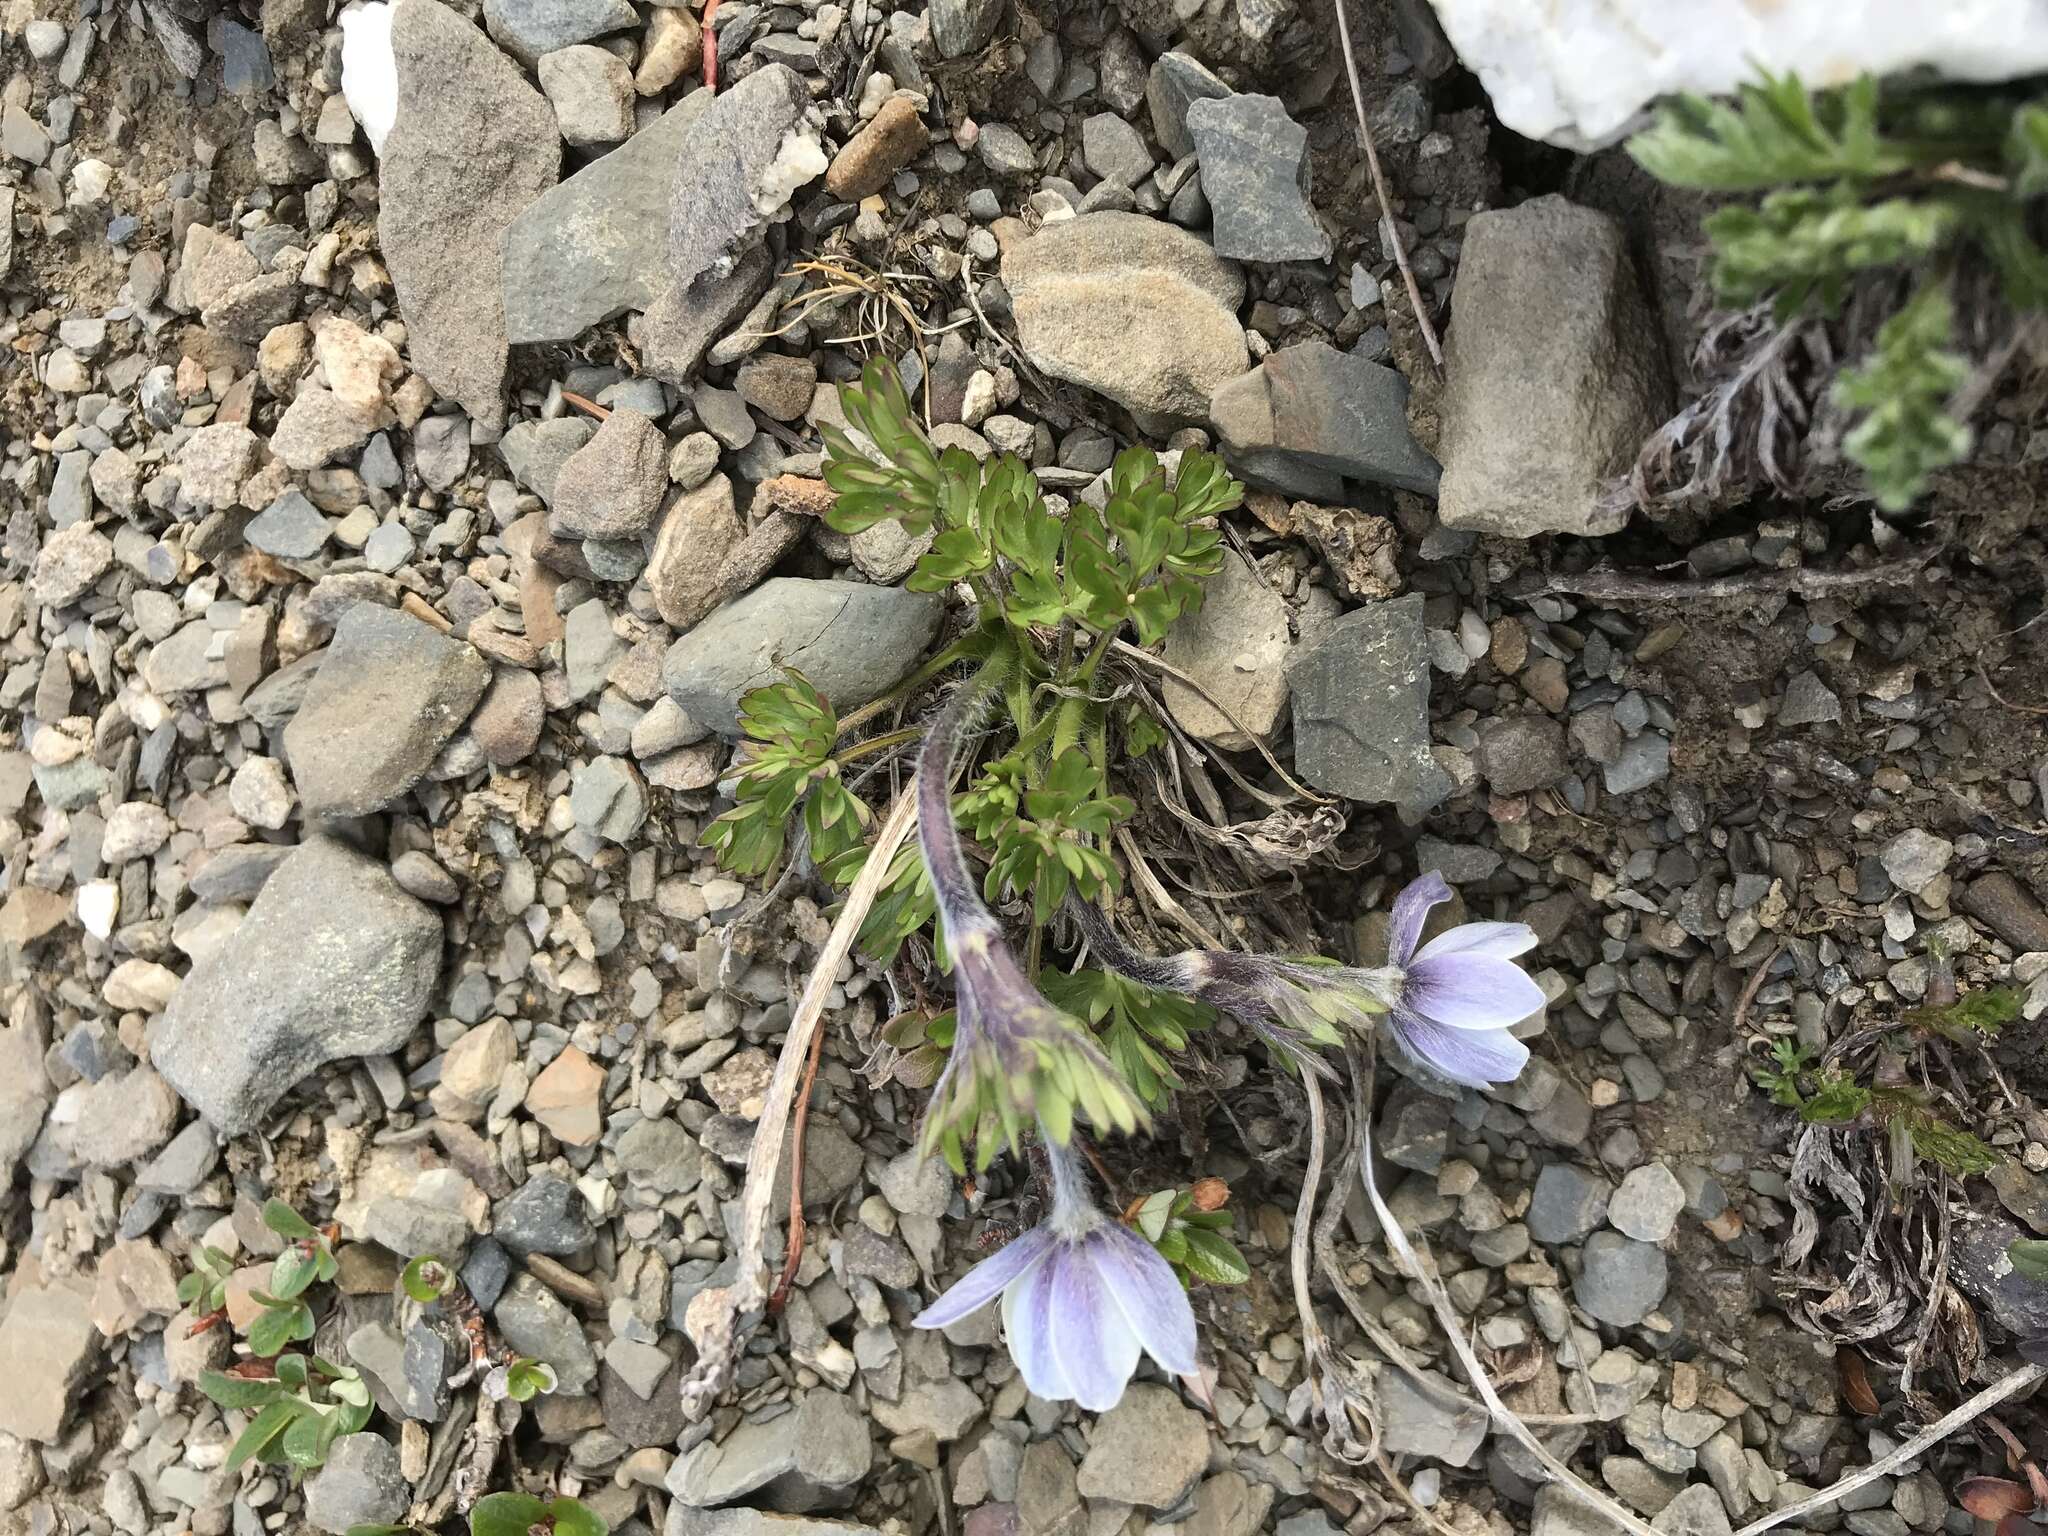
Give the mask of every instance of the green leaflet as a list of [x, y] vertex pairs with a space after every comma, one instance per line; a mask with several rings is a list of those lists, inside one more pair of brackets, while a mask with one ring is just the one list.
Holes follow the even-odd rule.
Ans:
[[1843, 370], [1834, 385], [1837, 402], [1864, 415], [1844, 440], [1844, 452], [1864, 469], [1879, 504], [1892, 512], [1910, 508], [1933, 471], [1966, 457], [1973, 438], [1968, 427], [1948, 413], [1946, 402], [1969, 376], [1966, 360], [1947, 348], [1952, 326], [1949, 298], [1943, 289], [1928, 285], [1883, 325], [1874, 354], [1860, 367]]

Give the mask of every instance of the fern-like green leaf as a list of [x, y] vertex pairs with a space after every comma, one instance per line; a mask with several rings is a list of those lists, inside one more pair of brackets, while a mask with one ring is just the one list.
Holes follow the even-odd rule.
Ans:
[[1944, 288], [1930, 282], [1882, 326], [1874, 352], [1861, 367], [1844, 369], [1833, 388], [1838, 405], [1862, 413], [1862, 420], [1844, 437], [1844, 453], [1863, 469], [1877, 503], [1888, 511], [1904, 511], [1920, 496], [1931, 474], [1968, 456], [1972, 442], [1970, 428], [1947, 410], [1948, 402], [1968, 377], [1968, 363], [1948, 348], [1952, 329], [1951, 305]]
[[1765, 71], [1759, 83], [1742, 86], [1732, 106], [1688, 93], [1665, 103], [1654, 126], [1630, 140], [1627, 152], [1652, 175], [1672, 185], [1719, 192], [1761, 191], [1790, 184], [1884, 177], [1916, 167], [1927, 152], [1885, 140], [1878, 131], [1878, 83], [1867, 75], [1840, 91], [1815, 97], [1792, 72], [1774, 77]]

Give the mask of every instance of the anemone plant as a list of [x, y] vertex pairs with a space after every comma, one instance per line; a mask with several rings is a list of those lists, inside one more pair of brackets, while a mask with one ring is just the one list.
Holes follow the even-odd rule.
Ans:
[[[1100, 1410], [1115, 1404], [1143, 1355], [1175, 1375], [1195, 1372], [1198, 1352], [1188, 1285], [1236, 1283], [1250, 1272], [1229, 1234], [1234, 1220], [1216, 1180], [1137, 1199], [1121, 1217], [1097, 1204], [1077, 1141], [1144, 1131], [1182, 1083], [1173, 1059], [1219, 1014], [1231, 1017], [1295, 1072], [1334, 1079], [1346, 1048], [1376, 1033], [1403, 1067], [1443, 1093], [1512, 1080], [1528, 1057], [1509, 1029], [1542, 1007], [1544, 995], [1513, 962], [1536, 941], [1521, 924], [1465, 924], [1422, 944], [1424, 917], [1451, 893], [1436, 875], [1411, 885], [1394, 904], [1388, 965], [1350, 968], [1316, 957], [1196, 950], [1161, 958], [1137, 955], [1104, 911], [1123, 881], [1117, 843], [1135, 814], [1112, 743], [1134, 758], [1163, 740], [1158, 724], [1104, 684], [1103, 666], [1119, 643], [1149, 648], [1202, 600], [1202, 582], [1222, 566], [1220, 519], [1244, 494], [1214, 455], [1190, 450], [1167, 462], [1141, 447], [1124, 450], [1093, 494], [1056, 509], [1022, 460], [937, 450], [917, 427], [894, 371], [877, 362], [841, 394], [848, 427], [826, 429], [832, 527], [850, 535], [891, 518], [928, 545], [906, 582], [912, 589], [961, 593], [971, 613], [964, 630], [886, 698], [842, 717], [808, 680], [792, 673], [743, 700], [744, 745], [731, 808], [703, 834], [727, 868], [758, 875], [805, 858], [828, 880], [850, 886], [870, 857], [860, 761], [915, 742], [916, 846], [894, 852], [859, 934], [870, 954], [889, 964], [915, 938], [950, 979], [951, 1007], [909, 1010], [884, 1029], [905, 1083], [931, 1089], [919, 1141], [958, 1170], [1025, 1153], [1049, 1181], [1048, 1217], [987, 1259], [917, 1319], [942, 1328], [1000, 1297], [1012, 1352], [1033, 1392]], [[860, 737], [860, 727], [955, 671], [965, 671], [922, 727]], [[1090, 963], [1060, 967], [1047, 941], [1061, 913], [1076, 919]]]

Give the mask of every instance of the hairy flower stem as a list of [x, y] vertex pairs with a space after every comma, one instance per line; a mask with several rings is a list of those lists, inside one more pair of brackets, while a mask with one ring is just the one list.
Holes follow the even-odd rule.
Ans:
[[953, 765], [970, 722], [985, 692], [1002, 684], [1009, 669], [1007, 656], [991, 656], [968, 682], [956, 689], [928, 728], [917, 758], [916, 789], [920, 841], [948, 945], [956, 951], [970, 935], [999, 936], [999, 925], [982, 901], [953, 818], [951, 784]]

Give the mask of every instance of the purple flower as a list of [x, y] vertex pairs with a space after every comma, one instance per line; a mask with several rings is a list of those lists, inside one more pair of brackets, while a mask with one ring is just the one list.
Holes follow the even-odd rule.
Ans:
[[913, 1320], [916, 1327], [943, 1329], [1001, 1296], [1004, 1327], [1011, 1354], [1031, 1391], [1047, 1401], [1073, 1400], [1088, 1411], [1105, 1412], [1119, 1401], [1144, 1352], [1174, 1375], [1189, 1375], [1197, 1369], [1195, 1323], [1187, 1295], [1167, 1261], [1139, 1233], [1105, 1216], [1080, 1189], [1081, 1178], [1070, 1153], [1050, 1144], [1055, 1184], [1054, 1206], [1049, 1219], [982, 1262]]
[[1084, 903], [1073, 903], [1092, 952], [1102, 964], [1146, 985], [1197, 997], [1233, 1017], [1305, 1069], [1322, 1070], [1319, 1048], [1342, 1042], [1345, 1030], [1369, 1032], [1383, 1019], [1398, 1055], [1430, 1076], [1475, 1088], [1517, 1078], [1530, 1053], [1509, 1031], [1544, 1005], [1545, 995], [1512, 960], [1537, 942], [1528, 925], [1487, 922], [1464, 924], [1417, 948], [1426, 912], [1452, 894], [1440, 875], [1431, 872], [1406, 886], [1396, 898], [1391, 916], [1388, 966], [1365, 968], [1217, 950], [1188, 951], [1158, 959], [1133, 954], [1098, 911]]
[[1536, 944], [1535, 932], [1525, 924], [1489, 922], [1463, 924], [1416, 948], [1428, 911], [1452, 895], [1440, 874], [1432, 872], [1405, 886], [1393, 904], [1388, 942], [1389, 962], [1403, 974], [1398, 996], [1388, 1014], [1389, 1033], [1411, 1062], [1451, 1082], [1476, 1088], [1515, 1080], [1530, 1054], [1508, 1030], [1545, 1006], [1544, 992], [1513, 961]]

